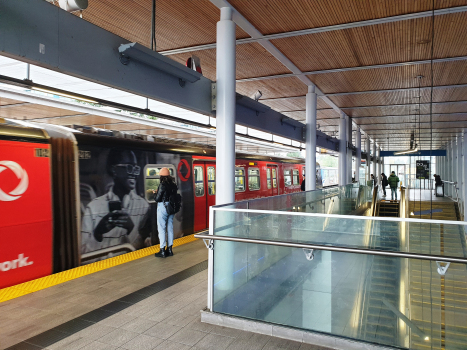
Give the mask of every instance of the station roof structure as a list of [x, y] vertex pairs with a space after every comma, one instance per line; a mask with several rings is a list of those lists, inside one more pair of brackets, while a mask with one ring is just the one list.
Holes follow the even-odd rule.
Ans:
[[[158, 52], [182, 64], [193, 54], [200, 58], [203, 75], [212, 81], [216, 80], [216, 25], [221, 7], [230, 6], [234, 8], [234, 20], [237, 24], [236, 72], [238, 93], [249, 97], [259, 90], [262, 94], [260, 102], [290, 118], [305, 123], [305, 95], [310, 84], [316, 85], [318, 94], [318, 129], [330, 136], [336, 136], [341, 112], [352, 118], [355, 130], [358, 125], [364, 133], [384, 149], [403, 150], [409, 147], [411, 133], [414, 132], [420, 149], [439, 149], [450, 138], [467, 126], [467, 37], [464, 32], [467, 25], [467, 0], [330, 0], [326, 1], [278, 0], [202, 0], [190, 1], [156, 0], [155, 39]], [[89, 0], [89, 7], [76, 15], [93, 24], [132, 42], [151, 48], [152, 0]]]
[[[331, 0], [327, 1], [275, 0], [260, 1], [238, 0], [206, 0], [188, 1], [156, 0], [156, 45], [157, 51], [183, 64], [191, 54], [199, 56], [204, 76], [215, 81], [216, 57], [216, 24], [219, 19], [219, 7], [231, 5], [245, 20], [237, 21], [237, 92], [249, 96], [260, 90], [262, 94], [261, 102], [290, 117], [300, 121], [305, 121], [305, 97], [308, 81], [314, 83], [322, 93], [318, 101], [318, 123], [322, 131], [331, 135], [337, 132], [339, 115], [336, 106], [353, 119], [356, 124], [382, 147], [391, 149], [407, 149], [412, 129], [421, 129], [421, 149], [430, 148], [430, 121], [432, 17], [432, 3], [435, 7], [433, 67], [433, 148], [439, 148], [447, 138], [467, 126], [467, 37], [464, 32], [467, 25], [467, 0], [423, 0], [417, 1], [395, 0]], [[90, 0], [89, 8], [82, 13], [83, 18], [130, 41], [150, 47], [151, 0]], [[421, 116], [419, 126], [419, 108]]]

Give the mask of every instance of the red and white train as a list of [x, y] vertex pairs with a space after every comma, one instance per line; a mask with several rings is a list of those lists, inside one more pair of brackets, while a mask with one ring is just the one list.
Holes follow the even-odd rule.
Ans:
[[[52, 125], [36, 124], [32, 127], [19, 123], [0, 119], [0, 288], [5, 287], [102, 259], [149, 246], [158, 244], [157, 226], [153, 190], [157, 190], [159, 182], [159, 169], [167, 166], [177, 183], [182, 199], [182, 209], [174, 218], [174, 237], [178, 238], [208, 228], [209, 207], [215, 204], [216, 184], [215, 150], [198, 146], [166, 143], [112, 136], [108, 131], [103, 135], [86, 133]], [[304, 173], [304, 165], [301, 160], [237, 153], [235, 176], [235, 201], [299, 192]], [[129, 216], [131, 225], [123, 226], [113, 226], [103, 234], [96, 234], [100, 221], [109, 216]], [[320, 177], [317, 184], [323, 184]]]

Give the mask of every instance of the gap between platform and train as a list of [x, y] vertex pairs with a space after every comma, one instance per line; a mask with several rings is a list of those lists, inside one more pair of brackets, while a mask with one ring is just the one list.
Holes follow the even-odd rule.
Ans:
[[[149, 247], [103, 260], [86, 265], [81, 266], [68, 270], [26, 282], [6, 288], [0, 289], [0, 303], [9, 300], [44, 289], [81, 277], [100, 271], [154, 254], [159, 251], [160, 244]], [[196, 239], [194, 234], [175, 239], [173, 245], [175, 247], [198, 240]], [[197, 233], [206, 233], [208, 230]]]

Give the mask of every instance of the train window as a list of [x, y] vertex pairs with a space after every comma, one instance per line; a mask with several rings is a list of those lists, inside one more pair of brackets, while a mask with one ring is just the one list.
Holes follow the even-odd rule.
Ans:
[[269, 168], [267, 168], [267, 188], [270, 189], [271, 189], [272, 185], [271, 178], [271, 169]]
[[272, 171], [273, 184], [273, 188], [277, 188], [277, 175], [276, 168], [273, 168]]
[[295, 169], [293, 171], [293, 183], [294, 185], [298, 185], [300, 184], [299, 179], [299, 170]]
[[173, 177], [175, 172], [174, 168], [167, 166], [163, 165], [165, 166], [146, 166], [146, 177], [159, 176], [160, 171], [163, 167], [167, 167], [169, 169], [170, 175], [171, 176]]
[[284, 182], [285, 186], [291, 186], [292, 184], [292, 179], [291, 170], [284, 170]]
[[195, 192], [196, 197], [204, 196], [204, 180], [203, 167], [201, 166], [195, 166], [194, 169]]
[[211, 166], [208, 166], [207, 169], [208, 190], [208, 194], [211, 195], [215, 195], [215, 167]]
[[249, 190], [259, 190], [260, 188], [260, 172], [258, 168], [249, 168], [248, 171], [248, 176]]
[[245, 170], [240, 168], [237, 168], [235, 171], [235, 192], [241, 192], [245, 191]]
[[168, 164], [147, 164], [144, 171], [145, 179], [144, 183], [145, 187], [146, 200], [149, 202], [154, 203], [155, 199], [155, 192], [157, 192], [160, 182], [160, 178], [159, 174], [161, 169], [165, 167], [169, 170], [170, 175], [175, 178], [175, 174], [176, 174], [174, 165]]

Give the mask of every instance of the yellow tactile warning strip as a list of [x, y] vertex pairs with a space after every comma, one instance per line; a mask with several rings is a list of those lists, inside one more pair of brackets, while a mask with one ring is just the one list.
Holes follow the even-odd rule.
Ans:
[[[138, 250], [130, 253], [124, 254], [111, 258], [86, 265], [54, 274], [13, 286], [2, 289], [0, 289], [0, 302], [6, 301], [53, 286], [87, 275], [125, 263], [154, 254], [159, 251], [159, 245], [155, 245], [150, 247]], [[189, 235], [174, 240], [173, 246], [175, 247], [198, 240], [193, 235]]]

